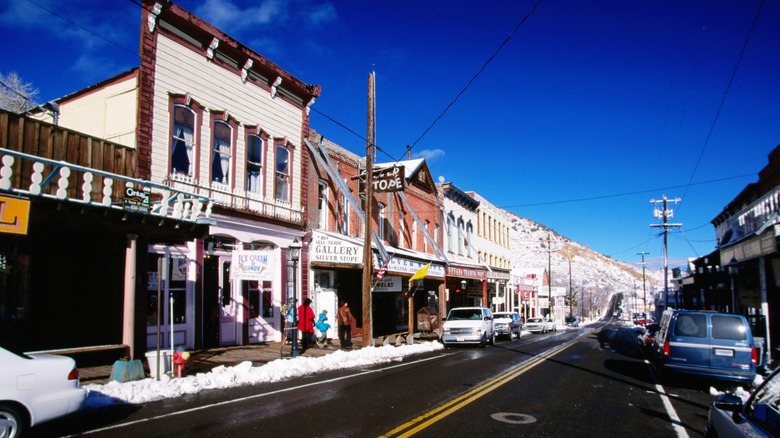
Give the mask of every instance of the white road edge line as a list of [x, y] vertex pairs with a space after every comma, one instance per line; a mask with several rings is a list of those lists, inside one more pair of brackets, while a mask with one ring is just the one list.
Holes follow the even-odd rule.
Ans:
[[652, 367], [649, 361], [645, 359], [645, 362], [654, 381], [656, 389], [672, 422], [673, 427], [679, 438], [690, 438], [686, 431], [669, 398], [666, 394], [665, 390], [661, 385], [653, 372]]
[[313, 382], [301, 385], [269, 392], [210, 404], [184, 410], [128, 422], [91, 430], [78, 433], [83, 435], [106, 431], [132, 425], [166, 418], [211, 408], [268, 396], [291, 391], [298, 389], [315, 386], [347, 379], [369, 374], [376, 373], [391, 369], [410, 365], [449, 356], [456, 353], [447, 353], [436, 356], [400, 364], [367, 371], [322, 381]]

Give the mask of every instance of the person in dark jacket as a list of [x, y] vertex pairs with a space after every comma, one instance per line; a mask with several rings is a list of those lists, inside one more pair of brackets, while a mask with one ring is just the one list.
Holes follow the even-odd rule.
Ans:
[[337, 315], [339, 340], [341, 348], [349, 348], [352, 346], [351, 337], [351, 324], [353, 317], [348, 306], [348, 302], [344, 301], [338, 310]]
[[298, 329], [302, 332], [301, 343], [301, 349], [300, 354], [303, 354], [308, 348], [314, 334], [314, 329], [315, 317], [313, 309], [310, 307], [311, 299], [306, 298], [298, 309]]

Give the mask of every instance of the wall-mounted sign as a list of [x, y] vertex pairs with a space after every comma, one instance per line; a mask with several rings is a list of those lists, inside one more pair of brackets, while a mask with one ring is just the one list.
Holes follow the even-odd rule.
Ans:
[[231, 279], [248, 280], [272, 281], [273, 277], [273, 253], [265, 250], [241, 250], [232, 252]]
[[334, 237], [324, 234], [314, 233], [310, 247], [310, 262], [347, 264], [356, 265], [362, 264], [363, 252], [363, 247], [353, 243]]
[[373, 290], [375, 292], [402, 292], [402, 280], [400, 276], [385, 276], [381, 280], [377, 282]]
[[446, 266], [447, 277], [454, 277], [472, 279], [484, 280], [487, 278], [487, 274], [486, 270], [482, 269], [473, 269], [460, 267], [450, 266]]
[[[388, 272], [408, 274], [410, 276], [416, 273], [429, 262], [407, 259], [396, 255], [390, 259], [387, 269]], [[431, 277], [436, 277], [441, 278], [445, 277], [445, 266], [431, 263], [427, 271], [426, 278]], [[373, 267], [376, 270], [380, 269], [381, 265], [378, 254], [372, 254]]]
[[125, 210], [143, 213], [149, 213], [150, 209], [150, 192], [142, 190], [138, 190], [132, 187], [126, 187], [124, 195], [124, 208]]
[[26, 235], [28, 226], [30, 205], [30, 201], [26, 199], [4, 196], [0, 196], [0, 232]]

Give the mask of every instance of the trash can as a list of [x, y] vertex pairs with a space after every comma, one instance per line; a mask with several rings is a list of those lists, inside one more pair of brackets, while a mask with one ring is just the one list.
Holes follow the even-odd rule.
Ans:
[[[170, 350], [160, 350], [159, 369], [161, 375], [170, 373], [171, 369], [171, 361]], [[153, 350], [145, 353], [149, 367], [150, 373], [151, 378], [157, 379], [157, 351]]]

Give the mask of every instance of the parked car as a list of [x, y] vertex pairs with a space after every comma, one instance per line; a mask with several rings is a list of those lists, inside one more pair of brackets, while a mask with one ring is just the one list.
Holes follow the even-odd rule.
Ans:
[[547, 318], [536, 317], [528, 319], [524, 325], [524, 330], [531, 332], [540, 333], [545, 333], [552, 329], [551, 320]]
[[755, 379], [758, 355], [750, 328], [745, 317], [741, 315], [702, 311], [682, 310], [668, 310], [663, 313], [658, 330], [652, 345], [652, 362], [661, 377], [669, 374], [689, 375], [738, 382], [751, 382]]
[[495, 343], [495, 332], [493, 324], [493, 315], [490, 309], [482, 307], [462, 307], [451, 309], [444, 323], [443, 327], [441, 340], [445, 347], [455, 343], [477, 344], [481, 347], [485, 347], [488, 343], [492, 345]]
[[743, 402], [742, 398], [732, 394], [724, 394], [719, 396], [709, 411], [707, 424], [705, 430], [705, 437], [760, 437], [777, 436], [780, 429], [780, 368], [778, 368]]
[[557, 331], [557, 325], [556, 321], [552, 318], [548, 317], [545, 317], [544, 319], [547, 325], [547, 330], [550, 331]]
[[497, 312], [493, 314], [493, 323], [496, 336], [508, 336], [511, 341], [515, 336], [519, 339], [521, 337], [523, 328], [520, 315], [516, 312]]
[[16, 354], [4, 348], [0, 348], [0, 422], [0, 436], [14, 437], [24, 435], [26, 430], [38, 424], [75, 412], [81, 408], [86, 399], [87, 391], [79, 386], [79, 376], [73, 359], [62, 356], [38, 354], [34, 355]]
[[655, 336], [659, 328], [659, 324], [655, 323], [650, 323], [652, 324], [647, 324], [637, 337], [637, 351], [640, 356], [646, 356], [651, 350]]
[[565, 325], [569, 327], [575, 327], [575, 328], [579, 326], [580, 322], [579, 318], [575, 316], [570, 316], [565, 318]]

